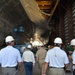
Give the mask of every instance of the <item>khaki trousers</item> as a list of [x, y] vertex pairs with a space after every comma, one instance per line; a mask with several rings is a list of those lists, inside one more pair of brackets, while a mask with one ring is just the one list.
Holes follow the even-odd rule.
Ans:
[[2, 68], [2, 75], [17, 75], [17, 70], [14, 68]]
[[63, 68], [49, 68], [49, 72], [48, 75], [65, 75], [65, 72]]
[[40, 75], [44, 74], [43, 73], [44, 61], [45, 60], [39, 60], [39, 63]]

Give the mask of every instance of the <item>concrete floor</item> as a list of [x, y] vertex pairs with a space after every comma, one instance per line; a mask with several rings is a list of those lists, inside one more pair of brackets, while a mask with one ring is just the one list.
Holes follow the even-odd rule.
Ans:
[[[33, 70], [33, 75], [40, 75], [39, 72], [40, 74], [40, 69], [39, 71], [38, 66], [35, 66]], [[18, 72], [18, 75], [25, 75], [25, 71], [23, 66], [22, 69], [22, 70]], [[66, 72], [66, 75], [72, 75], [72, 72]], [[2, 74], [1, 71], [1, 66], [0, 69], [0, 75]]]

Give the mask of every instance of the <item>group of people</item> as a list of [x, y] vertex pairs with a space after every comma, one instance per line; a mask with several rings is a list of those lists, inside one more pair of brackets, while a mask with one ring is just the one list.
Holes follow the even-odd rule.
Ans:
[[[23, 64], [24, 64], [25, 69], [25, 73], [27, 73], [24, 75], [32, 75], [33, 73], [33, 68], [36, 64], [37, 62], [40, 70], [40, 75], [48, 75], [46, 74], [51, 75], [65, 75], [65, 71], [68, 66], [69, 62], [69, 60], [67, 54], [64, 50], [61, 49], [63, 43], [61, 38], [59, 37], [55, 38], [54, 41], [54, 46], [53, 48], [48, 50], [48, 51], [44, 48], [42, 44], [39, 44], [37, 48], [38, 50], [36, 53], [35, 57], [34, 58], [34, 54], [31, 50], [32, 48], [31, 44], [30, 46], [29, 44], [23, 53], [22, 58], [20, 54], [20, 53], [17, 49], [13, 47], [15, 42], [15, 39], [11, 36], [7, 36], [5, 39], [6, 45], [7, 45], [6, 47], [1, 49], [0, 52], [0, 62], [2, 69], [2, 75], [18, 75], [17, 72], [19, 69], [20, 71]], [[73, 75], [75, 75], [75, 51], [74, 51], [72, 55], [73, 71]], [[71, 40], [71, 43], [70, 43], [74, 50], [75, 50], [75, 43], [75, 39]]]
[[28, 45], [25, 51], [26, 52], [23, 52], [22, 58], [20, 52], [18, 49], [13, 47], [15, 43], [15, 39], [11, 36], [7, 36], [5, 39], [6, 44], [7, 46], [1, 49], [0, 52], [0, 62], [2, 69], [2, 75], [18, 75], [18, 69], [20, 71], [23, 64], [24, 62], [24, 65], [26, 73], [25, 75], [32, 75], [33, 65], [34, 67], [35, 61], [35, 60], [33, 52], [31, 50], [31, 45]]

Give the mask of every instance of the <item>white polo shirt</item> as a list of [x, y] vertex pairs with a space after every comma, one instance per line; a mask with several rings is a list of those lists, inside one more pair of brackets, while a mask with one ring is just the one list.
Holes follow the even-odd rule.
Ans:
[[35, 63], [35, 60], [33, 52], [32, 53], [29, 49], [27, 52], [26, 50], [23, 54], [22, 59], [24, 62], [32, 62], [34, 66]]
[[68, 64], [69, 62], [67, 55], [65, 51], [60, 49], [59, 47], [55, 47], [51, 49], [47, 52], [47, 54], [45, 60], [45, 62], [49, 63], [49, 67], [55, 67], [59, 68], [64, 67], [64, 64]]
[[12, 67], [13, 67], [17, 65], [17, 62], [22, 62], [21, 55], [20, 57], [20, 52], [18, 51], [19, 50], [11, 46], [8, 46], [6, 47], [2, 49], [1, 48], [0, 55], [0, 62], [2, 67], [9, 67], [7, 66]]

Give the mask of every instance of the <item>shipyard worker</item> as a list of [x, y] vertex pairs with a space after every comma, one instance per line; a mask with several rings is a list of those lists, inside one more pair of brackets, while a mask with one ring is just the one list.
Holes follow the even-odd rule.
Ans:
[[[1, 49], [0, 54], [0, 62], [2, 69], [2, 75], [17, 75], [17, 71], [19, 71], [17, 69], [21, 70], [19, 69], [21, 69], [22, 61], [20, 54], [20, 52], [15, 48], [13, 46], [15, 42], [15, 39], [11, 36], [7, 36], [5, 39], [5, 41], [7, 46], [5, 48]], [[18, 65], [18, 66], [17, 67], [17, 65]]]
[[49, 64], [49, 75], [65, 75], [64, 67], [67, 68], [69, 62], [68, 57], [65, 51], [61, 49], [62, 43], [62, 39], [59, 37], [58, 37], [54, 39], [54, 48], [53, 48], [49, 50], [48, 50], [45, 60], [43, 71], [43, 75], [46, 75], [46, 71]]
[[69, 52], [67, 52], [69, 60], [69, 64], [67, 65], [69, 65], [66, 71], [68, 71], [68, 69], [71, 73], [72, 71], [72, 65], [73, 67], [72, 60], [72, 55], [74, 50], [71, 44], [71, 43], [72, 42], [68, 43], [67, 50]]
[[36, 53], [36, 61], [38, 64], [38, 66], [40, 70], [40, 75], [44, 74], [43, 73], [43, 70], [44, 62], [46, 55], [47, 51], [44, 47], [43, 44], [39, 44], [37, 47], [38, 51]]
[[74, 50], [72, 55], [72, 59], [73, 67], [73, 75], [75, 75], [75, 39], [72, 39], [71, 42], [71, 46], [72, 46]]
[[29, 45], [28, 44], [27, 49], [26, 48], [22, 56], [22, 59], [24, 63], [25, 72], [26, 74], [24, 75], [32, 75], [33, 73], [33, 67], [35, 64], [35, 60], [33, 52], [31, 51], [32, 47], [33, 46]]

